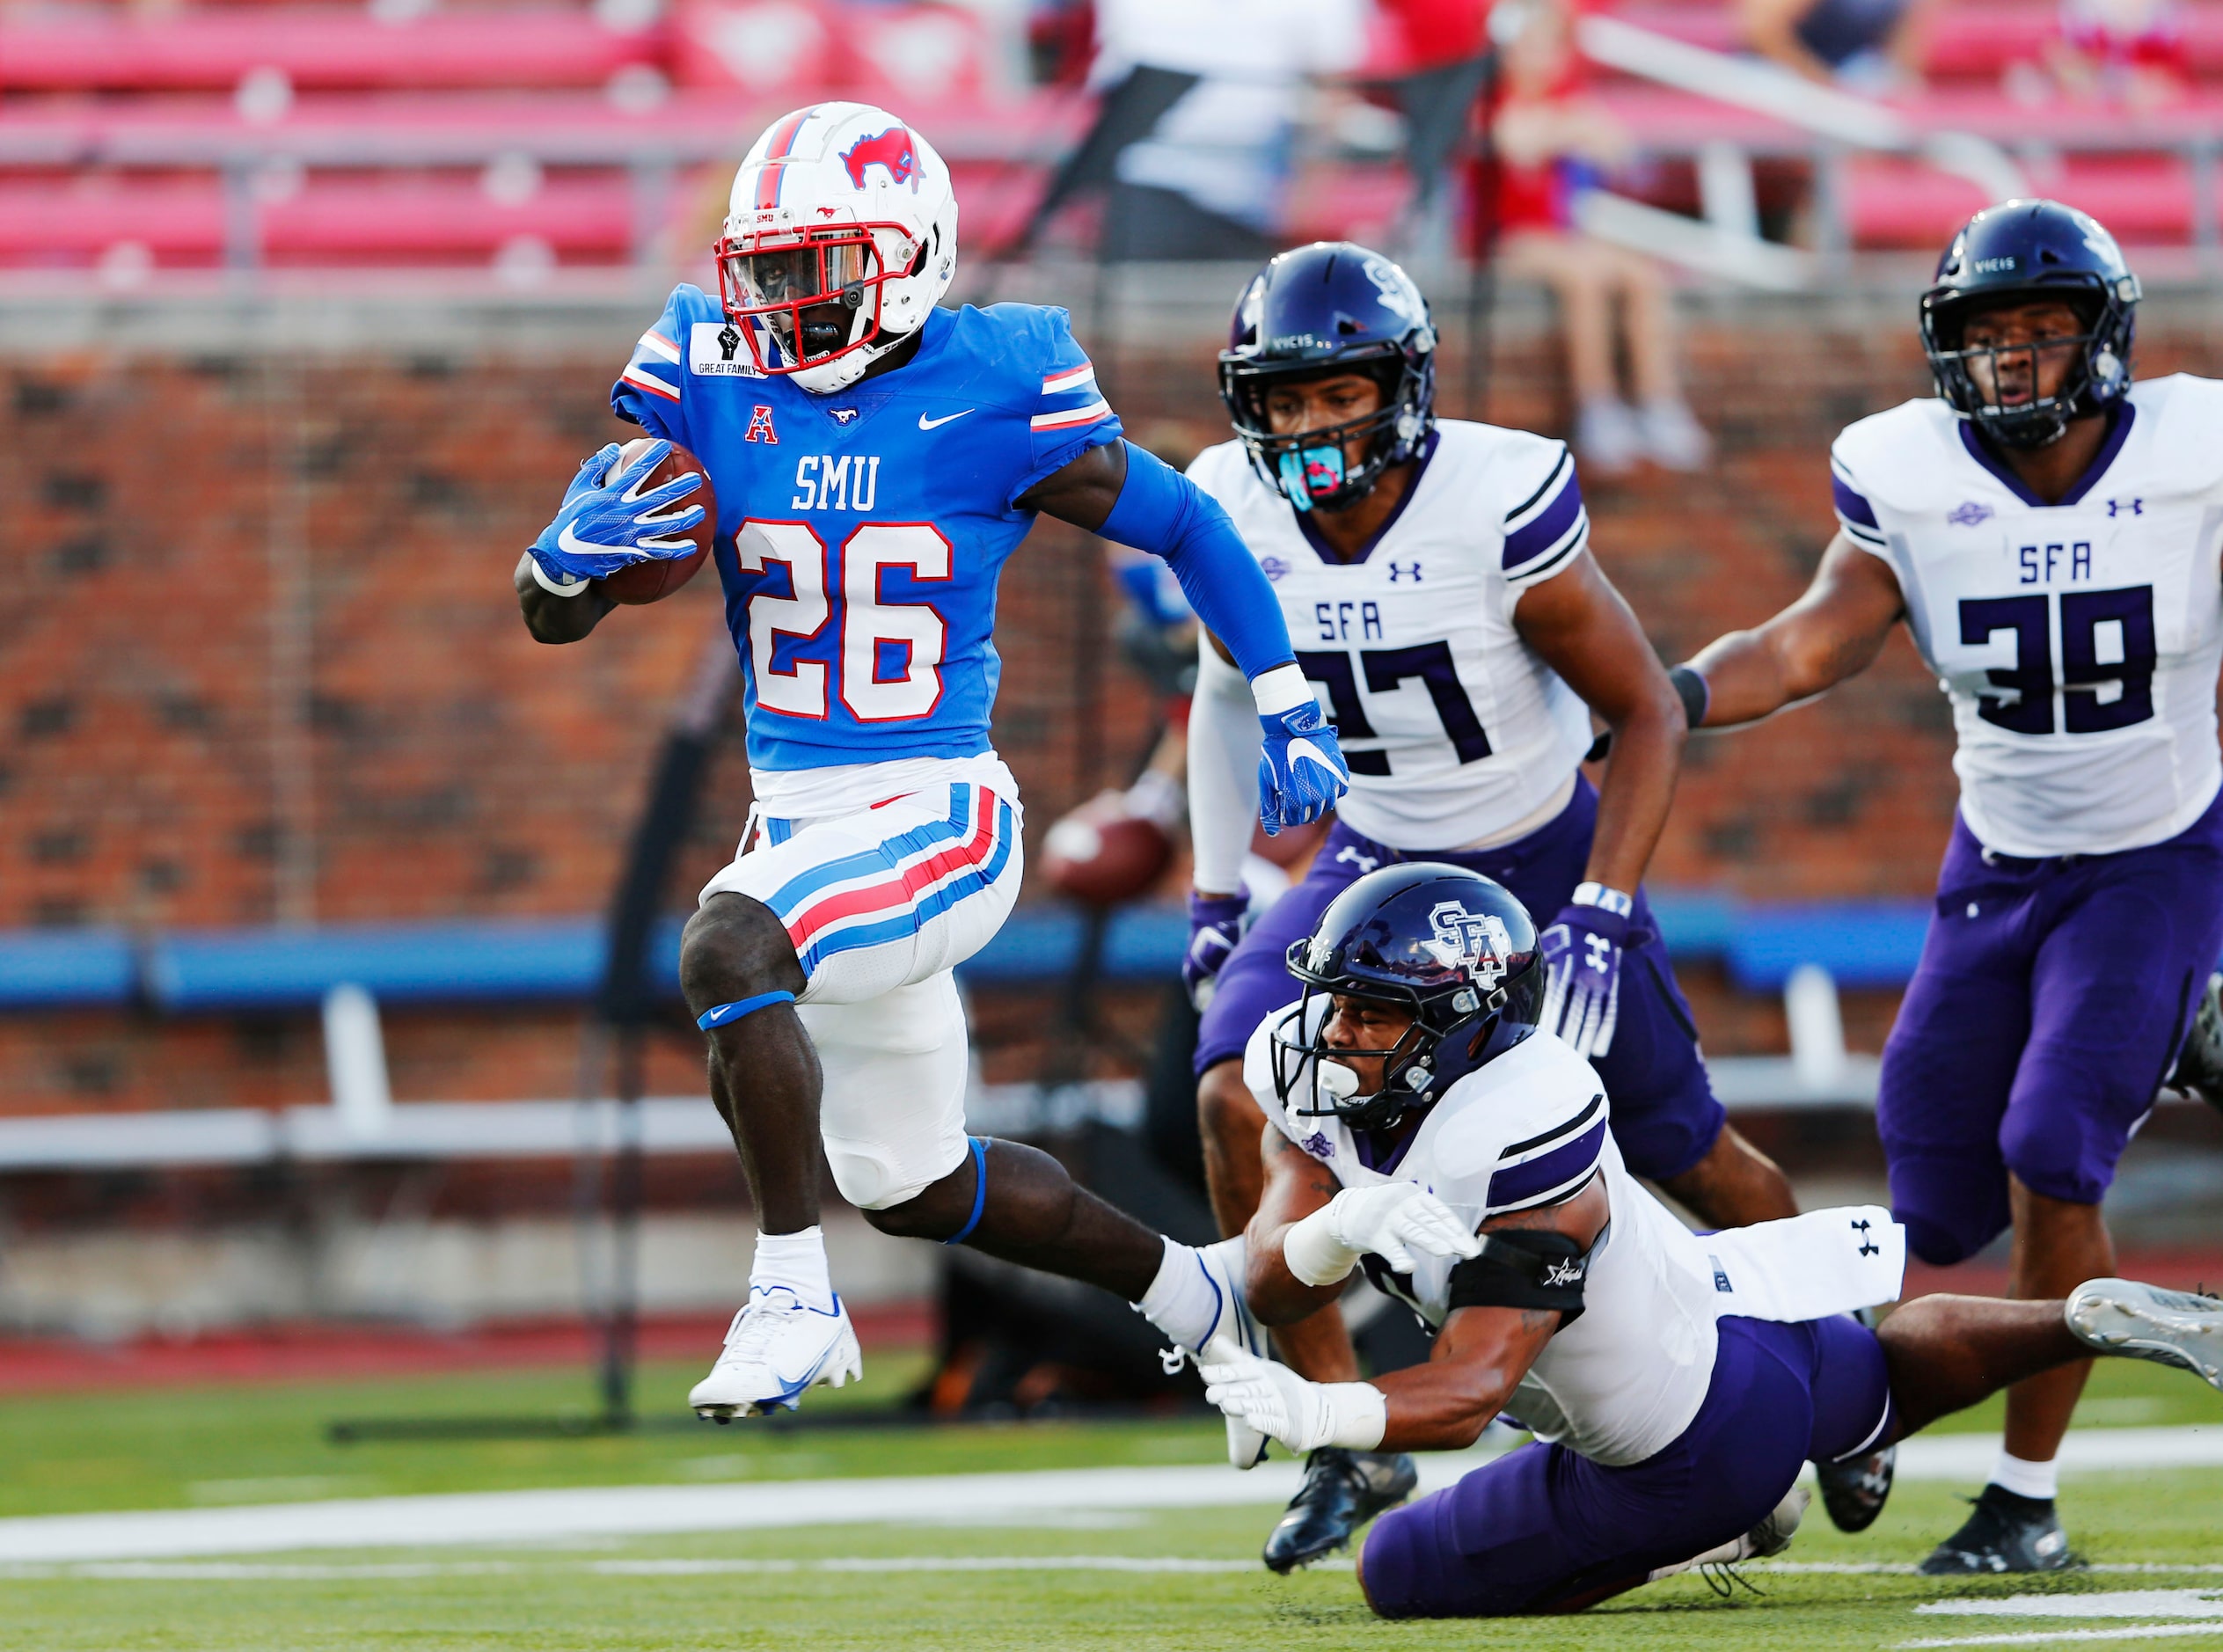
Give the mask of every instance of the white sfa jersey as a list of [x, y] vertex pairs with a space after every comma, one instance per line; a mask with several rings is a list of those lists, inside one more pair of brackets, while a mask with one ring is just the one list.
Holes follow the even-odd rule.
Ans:
[[[1706, 1396], [1716, 1350], [1715, 1305], [1703, 1256], [1678, 1258], [1696, 1241], [1627, 1171], [1610, 1134], [1605, 1088], [1590, 1065], [1556, 1035], [1540, 1031], [1457, 1083], [1432, 1107], [1400, 1158], [1383, 1170], [1369, 1167], [1350, 1129], [1337, 1117], [1299, 1115], [1311, 1075], [1302, 1074], [1286, 1108], [1275, 1093], [1270, 1040], [1274, 1027], [1301, 1012], [1296, 1007], [1267, 1019], [1246, 1050], [1245, 1078], [1270, 1119], [1298, 1148], [1326, 1164], [1345, 1187], [1371, 1187], [1401, 1179], [1427, 1188], [1475, 1228], [1490, 1217], [1566, 1198], [1598, 1173], [1605, 1176], [1611, 1224], [1591, 1253], [1582, 1315], [1549, 1340], [1507, 1410], [1536, 1433], [1609, 1466], [1637, 1463], [1671, 1444], [1689, 1424]], [[1452, 1260], [1423, 1256], [1413, 1276], [1392, 1275], [1370, 1258], [1368, 1274], [1439, 1329], [1447, 1315]]]
[[1940, 399], [1917, 399], [1848, 427], [1832, 452], [1839, 522], [1853, 542], [1887, 561], [1898, 578], [1915, 643], [1954, 706], [1963, 818], [1983, 845], [2006, 855], [2033, 858], [2119, 852], [2172, 838], [2202, 815], [2223, 783], [2215, 713], [2219, 664], [2223, 662], [2223, 383], [2180, 375], [2135, 385], [2094, 469], [2059, 506], [2039, 504]]
[[1501, 833], [1536, 814], [1570, 778], [1592, 741], [1585, 705], [1514, 631], [1513, 609], [1522, 591], [1570, 567], [1587, 543], [1588, 525], [1571, 458], [1563, 442], [1485, 424], [1442, 420], [1399, 511], [1358, 559], [1342, 564], [1282, 494], [1259, 478], [1238, 441], [1205, 450], [1188, 474], [1225, 508], [1277, 593], [1299, 665], [1325, 700], [1351, 771], [1351, 789], [1337, 808], [1350, 829], [1401, 852], [1452, 849]]

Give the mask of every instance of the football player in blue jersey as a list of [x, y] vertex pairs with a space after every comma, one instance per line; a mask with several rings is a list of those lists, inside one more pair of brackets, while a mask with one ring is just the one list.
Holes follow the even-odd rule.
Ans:
[[1078, 1188], [1047, 1154], [965, 1133], [967, 1035], [952, 970], [991, 939], [1018, 895], [1021, 861], [1017, 788], [989, 739], [999, 663], [992, 639], [998, 575], [1041, 511], [1163, 558], [1251, 682], [1263, 730], [1261, 818], [1269, 831], [1320, 818], [1344, 791], [1348, 771], [1293, 654], [1273, 593], [1223, 510], [1184, 478], [1126, 442], [1062, 311], [1022, 305], [937, 309], [955, 267], [957, 210], [947, 169], [930, 144], [890, 113], [854, 103], [820, 103], [775, 121], [741, 164], [717, 252], [720, 296], [679, 286], [613, 388], [614, 410], [660, 439], [620, 471], [615, 446], [592, 456], [516, 575], [528, 628], [545, 642], [583, 639], [610, 608], [599, 578], [642, 559], [684, 554], [702, 512], [692, 478], [646, 486], [672, 442], [705, 464], [718, 501], [714, 556], [742, 669], [754, 808], [735, 860], [706, 886], [682, 942], [682, 987], [708, 1039], [711, 1089], [743, 1161], [760, 1226], [748, 1294], [714, 1368], [690, 1397], [698, 1414], [720, 1421], [795, 1405], [804, 1388], [859, 1375], [860, 1355], [823, 1254], [817, 1173], [822, 1148], [840, 1192], [885, 1232], [971, 1246], [1115, 1290], [1189, 1348], [1239, 1317], [1240, 1240], [1202, 1252], [1172, 1243]]

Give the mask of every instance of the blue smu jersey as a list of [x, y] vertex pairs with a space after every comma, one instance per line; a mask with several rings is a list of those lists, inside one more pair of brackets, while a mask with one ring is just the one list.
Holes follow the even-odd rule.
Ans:
[[998, 577], [1035, 515], [1013, 502], [1032, 486], [1121, 432], [1062, 310], [1018, 304], [933, 311], [915, 357], [902, 368], [824, 397], [757, 371], [716, 300], [684, 284], [639, 344], [611, 393], [617, 414], [691, 450], [706, 466], [719, 501], [715, 553], [730, 628], [744, 669], [749, 756], [753, 768], [774, 771], [925, 757], [965, 757], [987, 752], [1000, 662], [992, 641]]

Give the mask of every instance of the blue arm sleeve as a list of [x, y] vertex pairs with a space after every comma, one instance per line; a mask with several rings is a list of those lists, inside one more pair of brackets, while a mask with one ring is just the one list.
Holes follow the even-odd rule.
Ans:
[[1225, 643], [1247, 679], [1294, 661], [1292, 649], [1274, 590], [1220, 504], [1182, 475], [1133, 443], [1126, 443], [1128, 468], [1122, 491], [1099, 532], [1103, 537], [1159, 555], [1167, 563], [1202, 622]]

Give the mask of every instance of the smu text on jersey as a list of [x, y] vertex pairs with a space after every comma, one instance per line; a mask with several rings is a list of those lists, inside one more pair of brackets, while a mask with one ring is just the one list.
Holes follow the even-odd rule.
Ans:
[[634, 352], [611, 392], [618, 413], [691, 449], [708, 468], [720, 508], [716, 552], [729, 626], [744, 665], [750, 762], [758, 771], [790, 771], [920, 757], [967, 757], [986, 753], [1000, 663], [992, 640], [997, 579], [1034, 520], [1016, 500], [1088, 449], [1116, 439], [1120, 428], [1062, 311], [1018, 304], [931, 312], [915, 356], [899, 370], [819, 396], [778, 376], [725, 371], [727, 324], [716, 300], [682, 285]]

